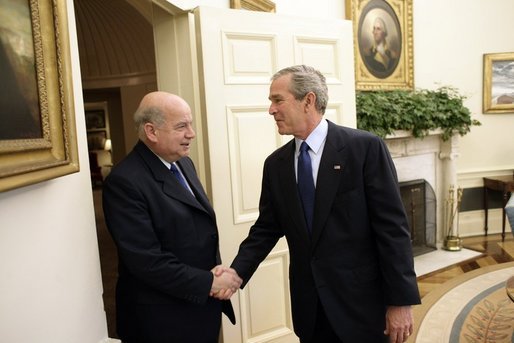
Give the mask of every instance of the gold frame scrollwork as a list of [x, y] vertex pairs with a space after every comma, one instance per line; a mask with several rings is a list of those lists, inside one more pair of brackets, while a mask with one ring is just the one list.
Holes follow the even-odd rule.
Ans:
[[79, 171], [78, 155], [75, 122], [71, 64], [66, 6], [66, 0], [30, 0], [27, 4], [29, 10], [32, 35], [32, 41], [24, 44], [34, 44], [34, 65], [36, 77], [37, 91], [33, 96], [37, 98], [39, 105], [39, 119], [41, 127], [41, 135], [30, 138], [14, 138], [0, 139], [0, 192], [36, 183]]
[[[373, 90], [382, 89], [386, 90], [399, 89], [414, 89], [413, 58], [412, 0], [345, 0], [346, 18], [353, 20], [354, 36], [356, 90]], [[376, 47], [376, 39], [374, 30], [376, 26], [382, 26], [386, 36], [386, 47]]]
[[233, 9], [242, 9], [255, 11], [270, 12], [275, 12], [276, 5], [273, 1], [267, 0], [230, 0], [230, 7]]

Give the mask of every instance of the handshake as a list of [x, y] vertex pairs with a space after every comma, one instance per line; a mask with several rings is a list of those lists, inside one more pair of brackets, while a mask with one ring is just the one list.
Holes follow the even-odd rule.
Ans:
[[218, 265], [211, 270], [214, 276], [212, 285], [211, 287], [210, 296], [214, 297], [221, 300], [228, 300], [237, 290], [242, 284], [242, 280], [234, 269]]

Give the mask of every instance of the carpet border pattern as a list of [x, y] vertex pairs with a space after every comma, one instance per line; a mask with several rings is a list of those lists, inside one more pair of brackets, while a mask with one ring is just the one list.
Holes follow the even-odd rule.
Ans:
[[411, 343], [457, 342], [454, 337], [451, 341], [452, 332], [455, 322], [460, 314], [465, 311], [471, 300], [477, 302], [477, 296], [482, 293], [491, 293], [494, 289], [503, 288], [507, 279], [514, 275], [514, 261], [501, 264], [483, 267], [479, 269], [466, 273], [448, 281], [435, 290], [427, 294], [422, 300], [422, 304], [414, 307], [415, 328], [412, 337], [407, 341]]

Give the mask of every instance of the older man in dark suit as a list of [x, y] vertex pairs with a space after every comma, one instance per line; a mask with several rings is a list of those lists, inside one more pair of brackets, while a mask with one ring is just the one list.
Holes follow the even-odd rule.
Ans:
[[[163, 92], [153, 92], [144, 97], [134, 117], [140, 140], [129, 155], [114, 168], [105, 181], [103, 192], [103, 203], [106, 222], [118, 249], [119, 259], [119, 274], [116, 292], [117, 327], [120, 338], [126, 343], [217, 343], [220, 329], [222, 311], [235, 323], [232, 305], [227, 299], [239, 288], [241, 281], [234, 271], [217, 267], [225, 272], [215, 276], [212, 270], [221, 263], [215, 215], [189, 157], [190, 145], [195, 135], [192, 125], [192, 115], [189, 105], [178, 96]], [[219, 300], [211, 295], [219, 295]]]
[[319, 71], [307, 66], [295, 66], [281, 70], [273, 76], [269, 97], [271, 104], [269, 112], [275, 119], [279, 133], [293, 135], [294, 139], [270, 155], [264, 164], [259, 217], [241, 246], [232, 266], [242, 278], [244, 286], [280, 237], [286, 236], [290, 253], [290, 287], [294, 329], [302, 343], [353, 343], [404, 342], [413, 331], [412, 305], [420, 302], [413, 262], [413, 258], [408, 226], [399, 191], [395, 169], [384, 142], [378, 137], [367, 132], [338, 126], [322, 118], [328, 102], [328, 92], [324, 76]]

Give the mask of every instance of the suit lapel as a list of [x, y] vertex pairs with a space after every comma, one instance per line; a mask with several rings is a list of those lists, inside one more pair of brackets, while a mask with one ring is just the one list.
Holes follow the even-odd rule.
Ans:
[[[176, 162], [180, 167], [184, 176], [195, 195], [191, 194], [191, 192], [179, 183], [175, 176], [171, 172], [167, 173], [167, 176], [164, 180], [163, 190], [165, 194], [180, 201], [198, 209], [208, 212], [213, 217], [212, 207], [208, 204], [206, 208], [205, 202], [208, 202], [203, 192], [200, 192], [201, 186], [194, 175], [194, 170], [185, 163], [185, 161], [180, 160]], [[200, 202], [204, 199], [203, 203]]]
[[317, 179], [313, 222], [312, 243], [312, 247], [315, 246], [320, 237], [331, 210], [339, 185], [341, 178], [341, 174], [345, 167], [346, 155], [344, 143], [340, 135], [337, 134], [337, 127], [329, 121], [329, 125], [327, 137], [320, 162]]
[[[213, 216], [212, 209], [209, 204], [208, 208], [201, 205], [199, 201], [186, 189], [179, 183], [173, 175], [152, 151], [141, 142], [138, 142], [135, 149], [141, 156], [153, 174], [155, 179], [163, 184], [163, 192], [167, 195], [175, 199], [208, 213]], [[195, 194], [201, 194], [205, 197], [204, 193], [199, 191], [198, 188], [202, 188], [196, 182], [198, 180], [195, 176], [191, 161], [191, 167], [181, 161], [179, 163], [184, 175], [189, 183]]]
[[[196, 199], [196, 202], [200, 203], [205, 210], [213, 217], [215, 216], [214, 211], [203, 188], [200, 181], [197, 176], [191, 161], [188, 159], [182, 159], [176, 162], [180, 167], [185, 177], [195, 196], [191, 198]], [[191, 194], [186, 190], [189, 195]]]

